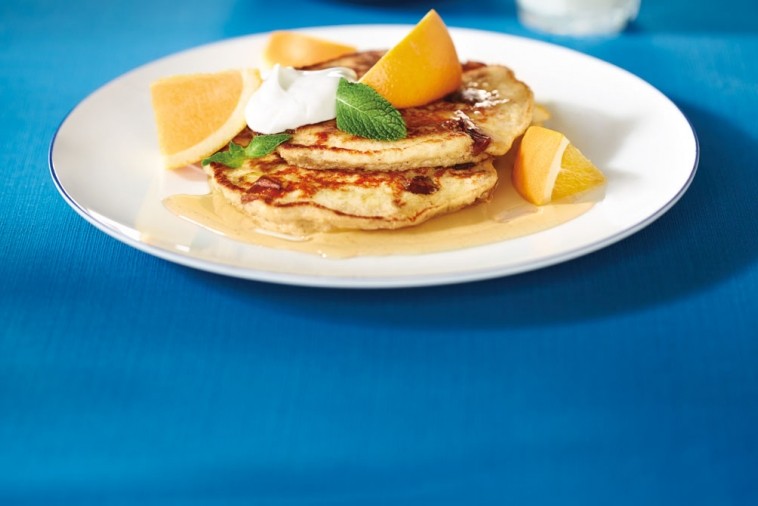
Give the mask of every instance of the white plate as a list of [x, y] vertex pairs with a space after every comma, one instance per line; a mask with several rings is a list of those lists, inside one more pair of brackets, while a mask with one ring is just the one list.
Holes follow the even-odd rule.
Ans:
[[[698, 158], [697, 140], [690, 124], [674, 104], [646, 82], [613, 65], [558, 46], [502, 34], [462, 29], [451, 29], [461, 59], [505, 64], [533, 88], [538, 102], [546, 104], [554, 116], [548, 125], [564, 132], [584, 153], [605, 171], [608, 180], [605, 198], [586, 214], [553, 229], [491, 245], [423, 255], [331, 259], [239, 243], [202, 229], [169, 213], [161, 204], [162, 197], [179, 193], [205, 193], [208, 189], [203, 177], [188, 178], [161, 169], [149, 96], [149, 83], [166, 75], [256, 66], [267, 34], [231, 39], [175, 54], [138, 68], [110, 82], [82, 101], [65, 119], [53, 139], [49, 157], [52, 176], [63, 198], [85, 219], [104, 232], [129, 245], [156, 256], [191, 267], [242, 278], [297, 285], [341, 287], [406, 287], [470, 281], [514, 274], [562, 262], [612, 244], [645, 227], [670, 208], [684, 193], [695, 174]], [[315, 27], [306, 32], [370, 49], [389, 47], [407, 33], [411, 26], [370, 26]]]

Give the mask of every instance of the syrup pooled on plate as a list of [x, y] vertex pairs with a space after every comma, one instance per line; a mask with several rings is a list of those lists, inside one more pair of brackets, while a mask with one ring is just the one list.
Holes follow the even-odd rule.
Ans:
[[435, 218], [416, 226], [392, 230], [379, 230], [369, 231], [351, 230], [322, 233], [301, 237], [286, 236], [257, 229], [253, 221], [215, 192], [203, 195], [174, 195], [164, 199], [164, 205], [176, 215], [231, 239], [260, 246], [296, 251], [336, 259], [360, 256], [412, 255], [447, 251], [489, 244], [540, 232], [568, 222], [587, 212], [603, 196], [594, 191], [577, 199], [560, 201], [543, 206], [535, 206], [524, 201], [511, 185], [509, 160], [498, 159], [499, 183], [490, 200], [476, 204], [462, 210]]

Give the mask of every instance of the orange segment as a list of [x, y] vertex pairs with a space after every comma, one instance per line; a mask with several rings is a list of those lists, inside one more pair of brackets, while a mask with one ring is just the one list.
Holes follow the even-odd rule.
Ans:
[[176, 168], [199, 161], [220, 149], [245, 127], [245, 107], [250, 97], [260, 84], [260, 78], [256, 69], [243, 69], [215, 73], [172, 76], [154, 82], [151, 86], [152, 103], [157, 129], [159, 146], [166, 168]]
[[443, 21], [435, 10], [431, 10], [399, 43], [392, 48], [361, 78], [361, 82], [372, 87], [397, 108], [404, 108], [424, 105], [438, 99], [458, 89], [461, 84], [462, 71], [454, 43]]
[[301, 67], [311, 65], [356, 52], [357, 48], [353, 46], [338, 43], [302, 34], [297, 32], [279, 31], [270, 34], [262, 55], [265, 64], [270, 67], [279, 64], [283, 66]]
[[543, 205], [555, 200], [583, 192], [603, 183], [605, 179], [601, 171], [578, 150], [562, 133], [539, 126], [530, 126], [522, 138], [517, 154], [512, 175], [513, 185], [523, 198], [536, 205]]
[[573, 145], [569, 143], [562, 157], [561, 168], [556, 179], [552, 194], [552, 199], [557, 200], [572, 195], [577, 194], [604, 183], [605, 178], [602, 172]]

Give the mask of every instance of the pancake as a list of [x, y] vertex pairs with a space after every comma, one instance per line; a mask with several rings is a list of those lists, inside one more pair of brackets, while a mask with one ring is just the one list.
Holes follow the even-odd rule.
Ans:
[[[231, 168], [215, 163], [204, 165], [212, 190], [249, 217], [254, 227], [278, 233], [300, 236], [321, 232], [355, 229], [369, 230], [394, 229], [417, 225], [439, 215], [450, 213], [489, 198], [497, 183], [498, 175], [492, 160], [506, 153], [532, 121], [534, 104], [531, 90], [515, 78], [511, 70], [503, 66], [467, 63], [463, 67], [463, 84], [457, 92], [425, 106], [400, 110], [408, 126], [408, 137], [397, 141], [379, 141], [362, 138], [337, 130], [335, 120], [305, 126], [292, 130], [292, 138], [265, 157], [246, 160], [240, 168]], [[313, 70], [341, 65], [352, 69], [361, 77], [382, 55], [381, 50], [354, 54], [307, 68]], [[256, 133], [246, 129], [234, 139], [237, 144], [246, 145]]]
[[357, 169], [315, 170], [298, 167], [288, 163], [273, 152], [265, 157], [246, 161], [242, 168], [232, 169], [213, 162], [204, 166], [212, 188], [249, 217], [257, 227], [274, 232], [298, 236], [343, 229], [395, 229], [419, 224], [435, 216], [455, 211], [489, 197], [497, 182], [497, 173], [491, 161], [459, 167], [428, 167], [397, 171], [369, 171]]
[[[294, 130], [292, 139], [277, 149], [280, 156], [291, 164], [310, 169], [347, 169], [359, 167], [365, 170], [393, 171], [424, 167], [452, 166], [480, 162], [489, 158], [505, 154], [533, 120], [533, 95], [528, 86], [516, 79], [512, 71], [505, 66], [465, 63], [462, 86], [457, 92], [425, 106], [404, 109], [400, 111], [408, 127], [408, 138], [390, 142], [366, 139], [339, 131], [334, 120], [301, 127]], [[351, 67], [360, 76], [383, 55], [381, 51], [369, 51], [335, 59], [307, 69], [318, 69], [339, 66]]]

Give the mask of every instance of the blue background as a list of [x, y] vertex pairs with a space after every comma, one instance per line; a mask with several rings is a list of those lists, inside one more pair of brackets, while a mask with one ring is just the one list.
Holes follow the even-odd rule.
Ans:
[[[758, 3], [748, 0], [726, 2], [644, 0], [639, 20], [622, 36], [581, 39], [543, 36], [518, 24], [511, 1], [408, 2], [382, 8], [367, 2], [221, 0], [79, 1], [1, 0], [0, 9], [0, 504], [252, 504], [275, 505], [421, 504], [758, 505], [758, 199]], [[182, 49], [229, 37], [274, 29], [345, 23], [414, 23], [432, 6], [451, 24], [544, 39], [602, 58], [641, 76], [669, 96], [691, 120], [701, 143], [700, 169], [690, 189], [672, 210], [643, 231], [609, 248], [555, 267], [492, 281], [422, 289], [363, 291], [298, 288], [238, 280], [181, 267], [136, 251], [102, 234], [75, 214], [57, 193], [46, 166], [49, 142], [66, 113], [96, 88], [136, 66]], [[103, 132], [102, 143], [119, 132]]]

